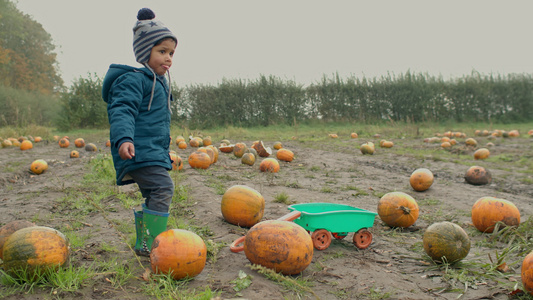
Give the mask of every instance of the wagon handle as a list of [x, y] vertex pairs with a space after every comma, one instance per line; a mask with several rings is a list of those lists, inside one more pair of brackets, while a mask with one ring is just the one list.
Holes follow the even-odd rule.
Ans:
[[301, 215], [301, 211], [299, 211], [295, 210], [279, 218], [278, 219], [278, 220], [285, 221], [292, 221], [300, 217]]
[[243, 243], [245, 239], [245, 236], [241, 236], [233, 242], [230, 246], [230, 250], [235, 253], [240, 252], [244, 250], [244, 246], [242, 245], [238, 246], [238, 245]]

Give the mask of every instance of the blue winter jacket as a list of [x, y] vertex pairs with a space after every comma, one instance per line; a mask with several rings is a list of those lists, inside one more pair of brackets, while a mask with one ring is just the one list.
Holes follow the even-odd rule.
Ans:
[[[170, 171], [172, 167], [169, 155], [170, 133], [170, 117], [169, 90], [167, 82], [164, 76], [156, 76], [152, 99], [152, 89], [154, 82], [154, 74], [146, 68], [136, 68], [124, 65], [112, 64], [109, 69], [104, 79], [102, 93], [103, 99], [107, 104], [108, 117], [110, 125], [110, 133], [111, 151], [116, 172], [116, 184], [123, 185], [135, 182], [127, 175], [129, 171], [148, 166], [161, 166]], [[120, 145], [127, 141], [133, 142], [135, 149], [135, 155], [132, 159], [124, 160], [119, 157], [118, 150]]]

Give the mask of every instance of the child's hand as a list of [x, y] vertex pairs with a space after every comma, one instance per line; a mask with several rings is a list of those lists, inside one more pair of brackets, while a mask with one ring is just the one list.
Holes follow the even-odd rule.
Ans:
[[135, 155], [135, 149], [133, 143], [129, 142], [125, 142], [121, 144], [121, 145], [118, 152], [119, 152], [119, 156], [124, 160], [128, 159], [132, 159]]

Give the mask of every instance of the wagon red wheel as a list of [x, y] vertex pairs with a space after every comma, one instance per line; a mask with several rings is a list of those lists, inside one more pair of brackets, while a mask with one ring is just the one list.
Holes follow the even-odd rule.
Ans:
[[335, 239], [340, 240], [344, 239], [347, 235], [346, 233], [332, 233], [332, 235]]
[[360, 249], [365, 249], [371, 245], [372, 241], [372, 233], [368, 231], [369, 230], [363, 228], [356, 232], [353, 237], [353, 242], [356, 247]]
[[313, 243], [314, 248], [318, 250], [323, 250], [327, 249], [330, 245], [332, 240], [332, 236], [330, 232], [327, 230], [323, 229], [319, 229], [319, 230], [314, 231], [311, 236]]

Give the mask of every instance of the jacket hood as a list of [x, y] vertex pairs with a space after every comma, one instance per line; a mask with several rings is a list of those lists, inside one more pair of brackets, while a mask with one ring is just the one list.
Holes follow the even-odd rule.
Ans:
[[131, 66], [118, 64], [111, 64], [108, 71], [105, 76], [104, 81], [103, 79], [102, 94], [103, 99], [107, 104], [108, 100], [108, 95], [111, 88], [115, 80], [125, 73], [132, 72], [142, 72], [150, 77], [154, 76], [152, 72], [146, 68], [136, 68]]

